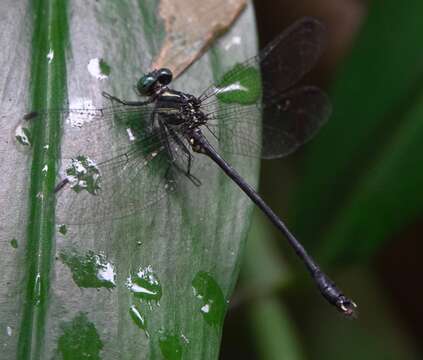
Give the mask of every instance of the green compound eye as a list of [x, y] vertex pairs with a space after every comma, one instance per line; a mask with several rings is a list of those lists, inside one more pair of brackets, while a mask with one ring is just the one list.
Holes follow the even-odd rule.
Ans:
[[168, 85], [172, 80], [173, 76], [172, 71], [166, 68], [163, 68], [158, 71], [158, 75], [157, 78], [161, 85]]
[[148, 95], [152, 93], [153, 91], [153, 87], [155, 83], [157, 80], [156, 76], [151, 75], [151, 73], [150, 73], [141, 77], [137, 84], [137, 89], [141, 95]]
[[166, 68], [161, 68], [161, 69], [153, 71], [147, 74], [143, 75], [140, 79], [137, 84], [137, 89], [140, 94], [148, 96], [153, 95], [156, 84], [159, 83], [159, 85], [165, 86], [169, 84], [172, 80], [173, 76], [172, 71]]

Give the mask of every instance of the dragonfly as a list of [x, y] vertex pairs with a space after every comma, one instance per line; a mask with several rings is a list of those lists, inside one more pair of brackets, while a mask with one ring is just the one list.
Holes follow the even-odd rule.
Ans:
[[[330, 101], [323, 91], [313, 86], [297, 86], [298, 81], [315, 65], [325, 44], [326, 32], [324, 25], [316, 19], [306, 17], [295, 22], [252, 58], [237, 64], [223, 76], [220, 81], [209, 86], [197, 96], [170, 88], [173, 77], [171, 70], [164, 68], [156, 69], [143, 75], [136, 84], [136, 91], [143, 99], [139, 101], [128, 101], [105, 92], [101, 93], [113, 105], [99, 109], [71, 109], [59, 114], [69, 119], [81, 117], [88, 120], [86, 126], [95, 132], [101, 129], [115, 128], [124, 129], [129, 139], [120, 147], [110, 147], [110, 151], [94, 160], [82, 155], [72, 159], [66, 170], [64, 179], [58, 183], [55, 190], [57, 194], [70, 187], [75, 195], [71, 202], [67, 199], [66, 208], [71, 217], [66, 219], [69, 224], [78, 224], [82, 217], [84, 223], [95, 222], [109, 216], [113, 219], [126, 217], [154, 205], [177, 187], [177, 179], [184, 179], [196, 186], [202, 185], [194, 166], [196, 157], [205, 156], [211, 160], [254, 202], [286, 239], [297, 255], [301, 259], [323, 297], [347, 317], [355, 316], [356, 304], [344, 294], [324, 272], [284, 223], [262, 198], [224, 158], [222, 154], [233, 154], [271, 159], [283, 157], [291, 153], [314, 136], [331, 115]], [[257, 120], [260, 116], [264, 119], [260, 124]], [[111, 178], [119, 181], [107, 182]]]

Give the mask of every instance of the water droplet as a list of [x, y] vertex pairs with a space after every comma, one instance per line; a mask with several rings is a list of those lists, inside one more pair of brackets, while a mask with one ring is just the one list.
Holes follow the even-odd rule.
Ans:
[[[226, 73], [218, 85], [218, 89], [217, 96], [220, 101], [227, 103], [236, 103], [244, 105], [253, 104], [260, 98], [262, 89], [260, 74], [257, 69], [241, 64], [236, 64], [233, 68]], [[234, 78], [235, 73], [239, 78]]]
[[58, 225], [58, 230], [60, 234], [65, 235], [67, 234], [67, 226], [64, 224], [60, 224], [62, 225]]
[[53, 60], [54, 58], [54, 53], [53, 49], [50, 48], [50, 49], [46, 57], [47, 57], [49, 65]]
[[25, 146], [30, 146], [32, 143], [32, 136], [31, 132], [28, 128], [23, 125], [18, 125], [15, 130], [15, 137], [18, 143]]
[[103, 74], [109, 76], [111, 72], [111, 68], [106, 62], [104, 59], [100, 59], [99, 66], [100, 64], [100, 69], [102, 73]]
[[41, 300], [41, 278], [40, 273], [37, 273], [35, 279], [34, 283], [33, 296], [33, 302], [35, 306], [38, 306], [40, 304]]
[[133, 293], [136, 297], [145, 300], [150, 301], [154, 301], [158, 302], [161, 298], [162, 294], [162, 289], [161, 285], [157, 276], [150, 265], [144, 268], [140, 268], [138, 272], [135, 275], [128, 277], [126, 285]]
[[78, 193], [84, 190], [88, 192], [93, 195], [97, 195], [101, 188], [100, 184], [101, 180], [100, 172], [96, 164], [93, 160], [86, 156], [81, 156], [71, 159], [71, 163], [67, 166], [65, 171], [67, 180], [69, 181], [71, 187], [74, 191]]
[[136, 137], [133, 132], [131, 128], [127, 128], [126, 130], [127, 132], [129, 141], [133, 142], [134, 141], [136, 140]]
[[148, 338], [149, 336], [149, 335], [146, 329], [146, 322], [145, 318], [142, 314], [139, 308], [139, 306], [135, 305], [131, 305], [130, 309], [129, 307], [129, 312], [132, 319], [137, 326], [142, 329], [144, 330]]
[[202, 313], [204, 318], [209, 325], [219, 326], [222, 324], [226, 308], [226, 303], [221, 289], [215, 279], [209, 274], [205, 272], [198, 272], [192, 282], [194, 294], [197, 298], [201, 300], [200, 312]]
[[72, 321], [62, 324], [62, 335], [59, 337], [58, 342], [57, 353], [61, 354], [63, 359], [93, 360], [97, 360], [101, 359], [100, 352], [103, 348], [103, 344], [93, 323], [89, 321], [84, 313], [79, 313]]
[[232, 46], [236, 45], [240, 45], [242, 40], [240, 36], [234, 36], [224, 45], [224, 49], [227, 50], [229, 50]]
[[16, 249], [17, 247], [18, 249], [18, 243], [17, 239], [13, 238], [10, 242], [11, 246]]
[[101, 287], [110, 289], [115, 287], [115, 282], [116, 274], [113, 265], [109, 262], [103, 254], [96, 254], [92, 251], [88, 251], [85, 255], [80, 255], [73, 251], [69, 252], [62, 252], [60, 255], [61, 260], [70, 268], [74, 282], [80, 287], [85, 288], [101, 288]]
[[159, 339], [159, 346], [162, 354], [165, 360], [181, 360], [182, 356], [183, 347], [179, 337], [175, 335], [171, 334], [162, 334]]
[[181, 334], [181, 338], [183, 339], [186, 344], [189, 344], [190, 341], [189, 340], [184, 334]]
[[110, 66], [102, 59], [98, 58], [94, 58], [89, 61], [89, 62], [87, 66], [87, 69], [90, 74], [90, 75], [99, 80], [103, 80], [107, 79], [110, 74], [111, 70]]

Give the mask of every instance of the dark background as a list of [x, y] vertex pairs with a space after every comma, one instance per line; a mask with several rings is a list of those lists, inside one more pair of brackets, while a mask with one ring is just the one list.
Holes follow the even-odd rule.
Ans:
[[[296, 286], [277, 286], [269, 292], [271, 298], [277, 302], [289, 319], [289, 335], [298, 351], [291, 357], [282, 351], [272, 351], [271, 346], [264, 345], [261, 336], [268, 336], [257, 324], [254, 308], [259, 297], [244, 295], [248, 286], [248, 276], [242, 276], [225, 324], [221, 354], [222, 359], [420, 359], [423, 350], [420, 344], [422, 315], [421, 306], [422, 302], [420, 258], [423, 249], [421, 239], [423, 228], [422, 217], [414, 214], [423, 208], [423, 204], [417, 204], [418, 210], [408, 216], [401, 207], [396, 210], [404, 218], [399, 227], [400, 231], [392, 231], [363, 255], [348, 256], [348, 247], [345, 251], [347, 255], [338, 257], [337, 261], [323, 261], [325, 267], [345, 289], [346, 293], [356, 299], [360, 307], [359, 319], [351, 321], [345, 320], [319, 298], [318, 294], [306, 278], [299, 278], [304, 285]], [[282, 1], [256, 0], [255, 5], [259, 37], [261, 47], [271, 40], [294, 21], [303, 16], [313, 16], [319, 18], [327, 25], [329, 36], [328, 46], [318, 65], [306, 78], [304, 82], [319, 85], [331, 95], [334, 107], [341, 106], [337, 100], [337, 82], [344, 81], [350, 76], [361, 77], [361, 73], [347, 74], [354, 68], [354, 61], [362, 61], [361, 66], [371, 66], [372, 56], [365, 57], [366, 49], [359, 50], [365, 60], [354, 60], [354, 52], [366, 39], [378, 25], [375, 13], [390, 12], [386, 17], [392, 16], [392, 32], [380, 41], [387, 45], [387, 55], [391, 35], [393, 42], [407, 34], [401, 34], [401, 26], [394, 27], [396, 19], [395, 6], [386, 5], [383, 1], [335, 0], [303, 0], [294, 2]], [[312, 141], [295, 154], [286, 159], [262, 163], [261, 192], [276, 212], [283, 215], [296, 233], [301, 235], [301, 223], [298, 219], [296, 196], [307, 172], [307, 155], [320, 145]], [[417, 102], [421, 81], [417, 78], [407, 90], [409, 95], [400, 98], [399, 105], [391, 107], [401, 111], [382, 114], [398, 123]], [[295, 271], [303, 272], [282, 242], [280, 236], [270, 229], [270, 240]], [[395, 135], [396, 127], [385, 128], [382, 121], [379, 127], [382, 139], [369, 144], [367, 151], [371, 154], [379, 151], [378, 145], [384, 144], [384, 139]], [[374, 204], [374, 217], [378, 219], [385, 209], [383, 201]], [[371, 89], [375, 80], [367, 76], [361, 80], [364, 88]], [[413, 195], [402, 190], [388, 195], [402, 197], [404, 202]], [[409, 156], [415, 158], [416, 166], [421, 166], [421, 153], [410, 152]], [[376, 35], [373, 39], [375, 48], [384, 51]], [[410, 1], [410, 22], [415, 8]], [[398, 185], [401, 190], [402, 175], [398, 173]], [[369, 230], [373, 225], [371, 216], [366, 225]], [[345, 122], [345, 131], [355, 123]], [[416, 24], [416, 29], [421, 30], [423, 24]], [[339, 182], [329, 175], [328, 181]], [[409, 65], [398, 63], [398, 69]], [[383, 178], [380, 182], [381, 189], [385, 186]], [[312, 253], [319, 245], [312, 244]], [[390, 80], [390, 74], [386, 74], [386, 81]], [[361, 179], [348, 179], [353, 183]], [[333, 148], [335, 153], [343, 148]], [[329, 200], [336, 204], [336, 197]], [[287, 340], [279, 339], [282, 345]], [[354, 92], [350, 99], [354, 103]], [[337, 117], [329, 121], [340, 121]], [[416, 45], [419, 38], [416, 31]], [[350, 245], [352, 254], [355, 249]], [[363, 108], [364, 117], [367, 111]]]

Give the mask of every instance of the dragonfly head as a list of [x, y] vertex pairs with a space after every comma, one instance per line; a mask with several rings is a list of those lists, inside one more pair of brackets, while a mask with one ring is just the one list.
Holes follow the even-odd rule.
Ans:
[[144, 96], [149, 96], [153, 95], [158, 88], [168, 85], [172, 81], [173, 75], [170, 69], [164, 68], [160, 68], [162, 69], [155, 70], [142, 76], [137, 84], [137, 89], [140, 94]]

